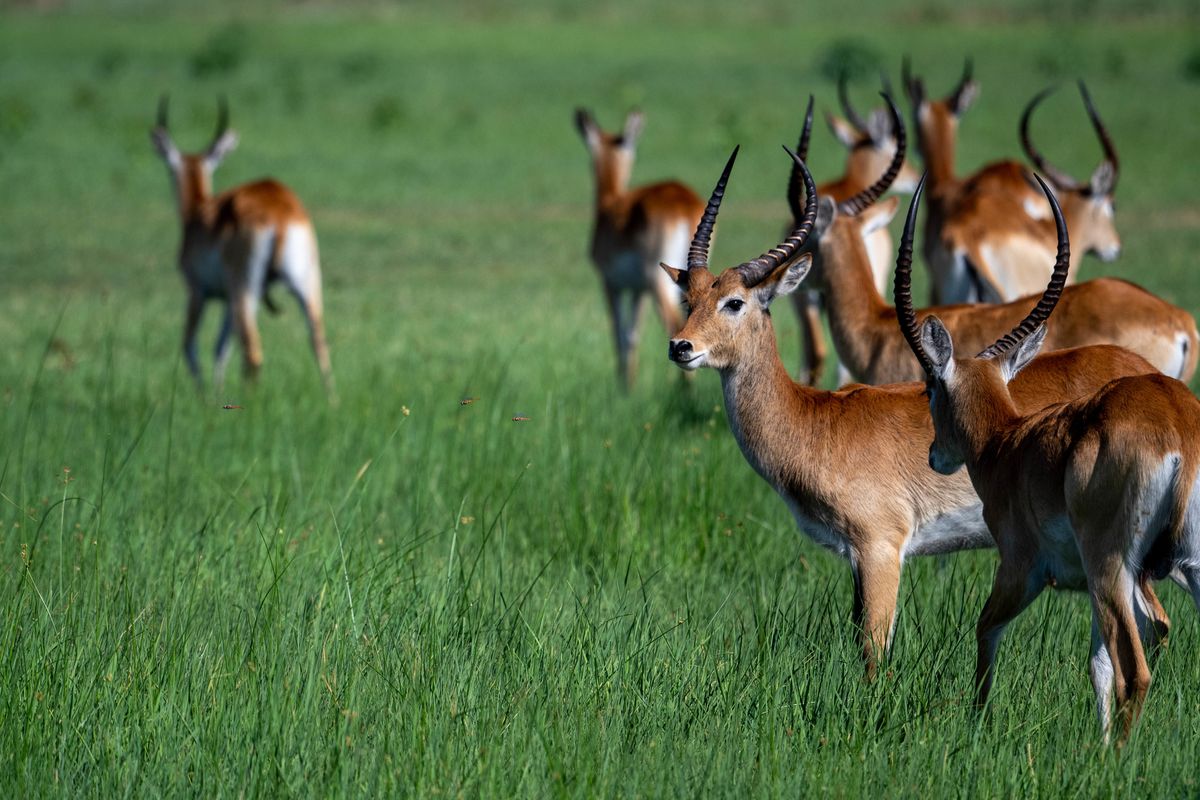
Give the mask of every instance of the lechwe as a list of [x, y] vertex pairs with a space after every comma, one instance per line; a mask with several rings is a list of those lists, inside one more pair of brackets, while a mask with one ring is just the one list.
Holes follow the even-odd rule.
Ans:
[[[811, 254], [798, 254], [812, 230], [818, 205], [812, 178], [800, 164], [807, 197], [799, 226], [779, 245], [757, 258], [714, 276], [707, 268], [710, 237], [733, 162], [730, 157], [693, 238], [686, 269], [662, 267], [683, 290], [691, 313], [684, 327], [670, 343], [669, 358], [686, 370], [709, 367], [719, 370], [729, 423], [748, 462], [785, 500], [802, 530], [817, 542], [849, 560], [854, 580], [854, 619], [860, 630], [868, 674], [872, 674], [892, 635], [902, 566], [906, 558], [992, 545], [967, 475], [939, 476], [924, 467], [932, 430], [921, 383], [882, 387], [857, 387], [830, 392], [792, 382], [780, 359], [768, 307], [775, 298], [798, 289], [811, 263]], [[1022, 408], [1035, 409], [1066, 398], [1089, 394], [1115, 377], [1154, 371], [1142, 358], [1116, 347], [1058, 351], [1036, 359], [1013, 386]]]
[[683, 322], [678, 293], [657, 267], [660, 261], [680, 262], [685, 256], [687, 245], [705, 207], [702, 199], [687, 186], [674, 180], [629, 189], [637, 141], [643, 126], [643, 115], [636, 110], [628, 115], [620, 135], [604, 132], [586, 109], [576, 110], [576, 124], [591, 156], [596, 188], [595, 218], [591, 242], [591, 256], [600, 273], [609, 308], [617, 354], [617, 372], [623, 388], [628, 390], [635, 381], [639, 332], [646, 296], [652, 294], [668, 335], [674, 335]]
[[221, 386], [229, 353], [230, 335], [236, 331], [243, 348], [245, 372], [250, 379], [256, 377], [263, 359], [257, 320], [259, 301], [274, 310], [266, 289], [279, 280], [297, 297], [308, 324], [312, 348], [327, 391], [332, 391], [332, 376], [324, 329], [321, 277], [316, 237], [308, 215], [295, 193], [274, 179], [260, 179], [212, 196], [212, 174], [239, 141], [236, 133], [228, 127], [227, 105], [221, 100], [216, 133], [204, 152], [181, 154], [169, 134], [166, 97], [161, 98], [156, 124], [150, 133], [153, 144], [171, 172], [182, 225], [179, 265], [188, 288], [183, 347], [190, 371], [198, 383], [202, 382], [195, 338], [205, 304], [212, 298], [227, 302], [215, 352], [213, 372], [215, 385]]
[[[880, 295], [867, 243], [874, 232], [885, 228], [896, 212], [898, 197], [877, 203], [873, 201], [888, 188], [888, 178], [900, 170], [905, 133], [899, 112], [888, 97], [900, 146], [883, 177], [856, 203], [836, 203], [822, 197], [814, 233], [816, 259], [810, 281], [823, 291], [832, 336], [842, 369], [859, 381], [874, 384], [923, 379], [924, 373], [896, 325], [896, 310]], [[1122, 279], [1100, 278], [1065, 287], [1055, 317], [1047, 323], [1046, 351], [1097, 344], [1118, 344], [1140, 355], [1165, 374], [1187, 380], [1195, 373], [1200, 344], [1195, 321], [1187, 312]], [[922, 314], [936, 313], [963, 349], [978, 350], [993, 340], [996, 331], [1010, 329], [1036, 305], [1038, 294], [1003, 304], [966, 304], [923, 309]]]
[[1143, 646], [1158, 641], [1161, 611], [1148, 586], [1148, 577], [1162, 578], [1177, 568], [1200, 605], [1200, 495], [1195, 491], [1200, 455], [1200, 403], [1182, 382], [1157, 374], [1121, 378], [1073, 401], [1034, 411], [1020, 408], [1011, 392], [1042, 344], [1047, 322], [1063, 289], [1070, 261], [1066, 223], [1049, 187], [1042, 183], [1055, 217], [1059, 247], [1051, 280], [1038, 304], [1014, 329], [972, 358], [955, 358], [951, 332], [935, 317], [927, 317], [918, 330], [909, 287], [912, 235], [921, 189], [913, 197], [898, 258], [895, 291], [901, 327], [926, 373], [935, 437], [929, 451], [929, 465], [940, 474], [954, 474], [965, 463], [1000, 555], [993, 588], [978, 622], [976, 681], [979, 705], [986, 703], [993, 677], [993, 662], [1003, 629], [1048, 586], [1089, 591], [1093, 610], [1091, 673], [1101, 725], [1107, 741], [1114, 693], [1123, 741], [1138, 715], [1151, 680]]
[[[892, 117], [886, 109], [875, 109], [864, 119], [850, 102], [845, 74], [838, 80], [838, 94], [845, 118], [827, 112], [826, 120], [834, 136], [848, 150], [844, 175], [817, 185], [817, 194], [838, 203], [855, 204], [853, 199], [866, 193], [889, 168], [898, 149], [902, 154], [899, 170], [891, 184], [892, 190], [910, 194], [920, 175], [903, 157], [903, 145], [898, 148], [897, 131]], [[818, 385], [821, 380], [827, 353], [821, 323], [820, 291], [805, 290], [794, 293], [792, 297], [800, 322], [802, 360], [799, 378], [802, 383]], [[878, 227], [866, 237], [867, 252], [879, 292], [883, 293], [890, 283], [894, 249], [891, 236], [886, 227]], [[802, 181], [797, 167], [793, 166], [788, 185], [788, 202], [793, 214], [792, 228], [800, 224]], [[812, 125], [813, 101], [810, 97], [797, 150], [802, 160], [806, 160]]]
[[[932, 275], [933, 303], [1009, 301], [1042, 290], [1048, 277], [1047, 266], [1053, 262], [1055, 243], [1054, 225], [1049, 208], [1021, 163], [1009, 160], [988, 164], [967, 178], [956, 177], [954, 161], [958, 119], [979, 93], [968, 65], [956, 90], [942, 100], [928, 100], [921, 79], [911, 77], [906, 60], [904, 81], [916, 116], [919, 147], [927, 169], [929, 197], [923, 251]], [[1121, 242], [1115, 228], [1112, 202], [1120, 164], [1112, 141], [1083, 84], [1079, 87], [1090, 119], [1103, 148], [1104, 158], [1087, 183], [1079, 183], [1052, 166], [1033, 149], [1028, 132], [1030, 114], [1049, 92], [1041, 92], [1027, 107], [1021, 119], [1021, 139], [1032, 160], [1053, 181], [1066, 218], [1076, 260], [1088, 251], [1107, 261], [1118, 257]]]

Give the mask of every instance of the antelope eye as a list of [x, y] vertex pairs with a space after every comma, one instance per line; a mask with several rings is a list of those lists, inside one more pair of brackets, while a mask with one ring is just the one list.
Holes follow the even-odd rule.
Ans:
[[740, 310], [744, 305], [744, 301], [737, 298], [733, 298], [726, 302], [724, 309], [736, 312]]

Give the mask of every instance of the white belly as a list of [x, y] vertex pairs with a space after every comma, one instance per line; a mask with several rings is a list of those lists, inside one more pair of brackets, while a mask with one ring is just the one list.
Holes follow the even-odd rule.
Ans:
[[982, 502], [976, 502], [971, 505], [952, 510], [922, 524], [905, 545], [904, 555], [934, 555], [956, 552], [962, 550], [994, 547], [994, 541], [982, 517]]

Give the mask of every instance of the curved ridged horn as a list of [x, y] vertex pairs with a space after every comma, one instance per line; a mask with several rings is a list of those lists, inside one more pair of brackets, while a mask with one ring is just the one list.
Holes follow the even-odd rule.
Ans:
[[914, 78], [912, 72], [911, 59], [910, 55], [906, 54], [902, 56], [901, 71], [901, 80], [907, 94], [911, 102], [918, 103], [922, 92], [918, 80]]
[[1119, 173], [1119, 159], [1113, 142], [1099, 114], [1095, 108], [1090, 95], [1083, 80], [1079, 80], [1078, 84], [1086, 109], [1095, 131], [1102, 145], [1106, 159], [1112, 165], [1113, 177], [1113, 187], [1115, 188], [1117, 177]]
[[215, 132], [212, 140], [214, 144], [223, 136], [228, 129], [229, 125], [229, 116], [227, 98], [223, 94], [218, 97], [218, 118]]
[[728, 179], [741, 145], [734, 148], [712, 193], [689, 248], [687, 260], [687, 269], [708, 268], [708, 252], [712, 233], [723, 197]]
[[922, 175], [910, 203], [897, 256], [894, 280], [894, 300], [899, 326], [906, 340], [927, 376], [934, 376], [935, 367], [920, 345], [920, 336], [912, 301], [911, 279], [913, 255], [913, 242], [916, 218], [925, 182], [926, 174]]
[[161, 128], [168, 129], [168, 96], [164, 94], [160, 96], [157, 113], [156, 125]]
[[808, 169], [801, 158], [794, 152], [785, 146], [784, 148], [802, 174], [806, 195], [806, 202], [804, 210], [792, 232], [779, 244], [757, 258], [739, 265], [736, 269], [742, 276], [743, 282], [748, 288], [757, 285], [781, 265], [789, 261], [806, 242], [815, 224], [817, 213], [817, 199], [815, 183]]
[[[793, 222], [798, 223], [804, 212], [803, 208], [800, 203], [800, 194], [804, 179], [799, 167], [795, 161], [790, 172], [787, 190], [787, 200], [793, 216]], [[814, 99], [810, 94], [806, 111], [803, 127], [795, 150], [802, 162], [807, 160], [813, 121], [813, 113]]]
[[896, 151], [886, 171], [877, 181], [857, 194], [838, 204], [839, 213], [854, 216], [873, 204], [892, 184], [902, 168], [906, 152], [906, 132], [900, 112], [888, 93], [881, 93], [890, 110], [896, 142]]
[[[861, 133], [867, 133], [867, 125], [865, 120], [861, 117], [853, 106], [850, 100], [847, 86], [848, 80], [846, 71], [842, 70], [839, 74], [837, 87], [839, 100], [844, 114], [849, 122]], [[803, 159], [807, 155], [802, 153], [801, 156]]]
[[1049, 87], [1036, 94], [1025, 108], [1020, 121], [1020, 138], [1022, 146], [1026, 154], [1040, 172], [1046, 175], [1054, 185], [1063, 190], [1079, 188], [1079, 182], [1065, 172], [1048, 161], [1034, 146], [1029, 131], [1029, 124], [1034, 110], [1045, 98], [1055, 91], [1055, 87]]
[[973, 58], [969, 56], [965, 59], [963, 72], [958, 84], [951, 94], [947, 98], [948, 103], [953, 109], [958, 110], [961, 97], [967, 86], [971, 82], [973, 75]]
[[895, 96], [892, 84], [888, 75], [886, 72], [881, 70], [880, 74], [881, 86], [883, 92], [888, 95]]
[[1067, 228], [1061, 209], [1051, 189], [1041, 177], [1035, 174], [1037, 180], [1050, 203], [1055, 220], [1058, 243], [1057, 256], [1049, 284], [1036, 305], [1030, 312], [1013, 330], [979, 353], [977, 358], [991, 358], [1011, 350], [1048, 319], [1060, 299], [1068, 275], [1070, 259], [1070, 249]]

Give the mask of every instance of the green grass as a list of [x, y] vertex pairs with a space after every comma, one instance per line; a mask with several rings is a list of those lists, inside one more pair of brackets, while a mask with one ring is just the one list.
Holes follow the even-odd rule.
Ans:
[[[1086, 76], [1122, 152], [1119, 220], [1126, 255], [1085, 271], [1127, 275], [1192, 310], [1200, 308], [1194, 162], [1194, 12], [1184, 4], [1075, 3], [1047, 17], [1033, 3], [991, 4], [967, 13], [939, 1], [903, 13], [876, 2], [872, 23], [767, 0], [748, 9], [713, 3], [584, 9], [548, 1], [515, 15], [482, 0], [452, 9], [359, 5], [341, 12], [304, 5], [277, 17], [233, 5], [159, 15], [140, 3], [83, 4], [56, 16], [9, 10], [0, 17], [0, 484], [0, 792], [4, 796], [668, 796], [1174, 796], [1200, 793], [1200, 625], [1182, 592], [1163, 589], [1175, 626], [1140, 730], [1119, 757], [1099, 745], [1086, 670], [1089, 612], [1082, 595], [1048, 595], [1013, 625], [1003, 647], [993, 714], [982, 720], [969, 706], [974, 624], [995, 562], [989, 552], [912, 563], [903, 583], [898, 641], [884, 678], [865, 685], [852, 629], [848, 568], [799, 534], [783, 505], [745, 463], [726, 427], [715, 374], [681, 392], [655, 323], [644, 334], [640, 385], [629, 398], [617, 393], [599, 285], [585, 257], [591, 184], [570, 111], [585, 103], [609, 126], [633, 103], [648, 112], [636, 179], [678, 176], [707, 192], [732, 144], [743, 144], [714, 257], [731, 264], [770, 246], [783, 221], [786, 156], [808, 91], [828, 108], [834, 95], [820, 67], [837, 48], [868, 52], [892, 69], [910, 51], [936, 93], [949, 88], [965, 53], [974, 53], [984, 95], [962, 125], [961, 169], [1017, 152], [1015, 121], [1024, 102], [1046, 82]], [[165, 175], [146, 138], [157, 95], [171, 91], [175, 136], [186, 149], [210, 134], [218, 92], [228, 93], [242, 145], [217, 175], [220, 187], [267, 173], [283, 178], [308, 204], [321, 238], [339, 407], [324, 403], [295, 308], [264, 321], [266, 372], [256, 391], [234, 379], [221, 396], [197, 400], [177, 352], [184, 297], [172, 261], [178, 232]], [[1077, 98], [1066, 90], [1050, 101], [1062, 125], [1039, 127], [1046, 153], [1082, 174], [1099, 155]], [[841, 153], [821, 130], [811, 157], [818, 180], [836, 171]], [[796, 363], [794, 320], [775, 315], [788, 364]]]

